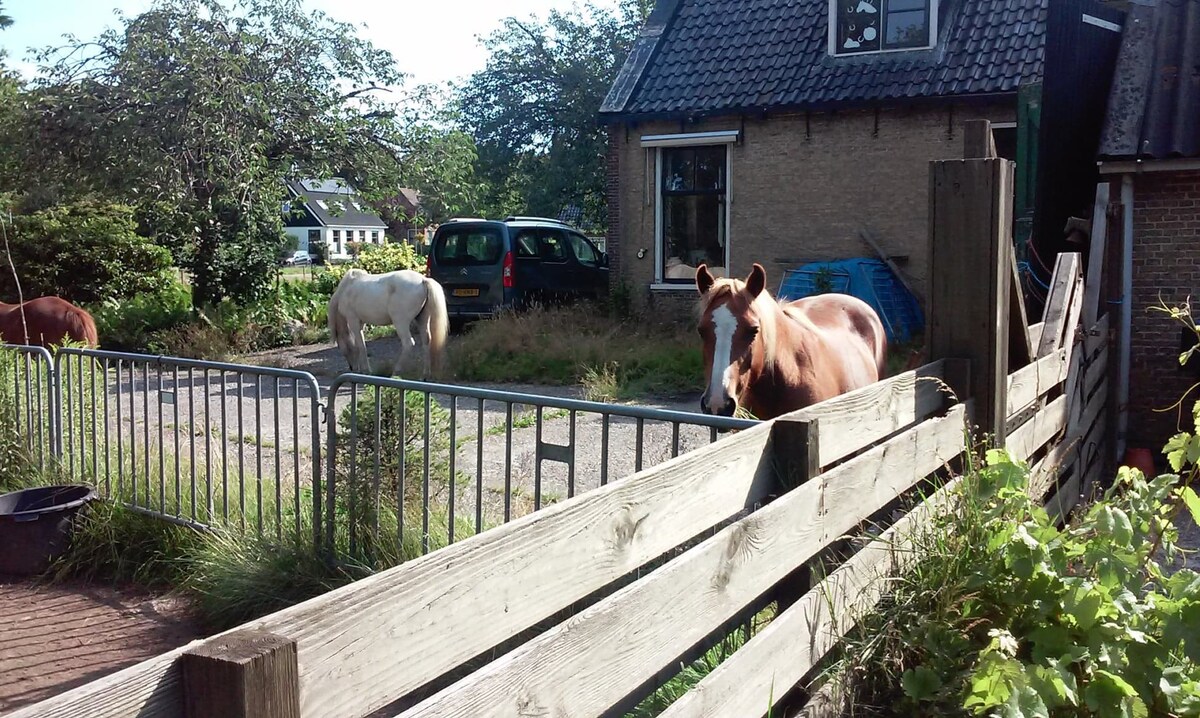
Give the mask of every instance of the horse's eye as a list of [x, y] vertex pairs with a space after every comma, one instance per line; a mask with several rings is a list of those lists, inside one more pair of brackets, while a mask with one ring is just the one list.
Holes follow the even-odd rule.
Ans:
[[747, 331], [748, 335], [753, 338], [758, 335], [759, 331], [759, 327], [755, 326], [748, 326]]

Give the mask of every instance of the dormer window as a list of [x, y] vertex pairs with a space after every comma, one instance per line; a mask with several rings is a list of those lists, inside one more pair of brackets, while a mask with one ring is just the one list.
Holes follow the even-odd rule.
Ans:
[[840, 55], [928, 48], [936, 36], [936, 0], [830, 0], [830, 49], [832, 54]]

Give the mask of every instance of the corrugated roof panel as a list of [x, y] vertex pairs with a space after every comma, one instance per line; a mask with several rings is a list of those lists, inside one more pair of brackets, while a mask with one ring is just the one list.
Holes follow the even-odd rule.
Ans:
[[1142, 0], [1132, 5], [1123, 35], [1103, 130], [1099, 155], [1106, 159], [1138, 158], [1159, 159], [1200, 157], [1200, 0]]

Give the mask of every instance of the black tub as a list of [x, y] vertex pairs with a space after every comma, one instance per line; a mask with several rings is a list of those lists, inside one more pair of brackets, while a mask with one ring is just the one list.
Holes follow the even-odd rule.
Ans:
[[26, 489], [0, 495], [0, 574], [27, 575], [36, 574], [45, 570], [51, 562], [65, 551], [70, 541], [73, 518], [87, 503], [97, 498], [96, 492], [90, 487], [82, 485], [60, 485]]

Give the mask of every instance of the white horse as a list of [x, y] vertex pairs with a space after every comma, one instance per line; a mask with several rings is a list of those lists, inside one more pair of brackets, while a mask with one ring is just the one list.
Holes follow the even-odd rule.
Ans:
[[400, 355], [394, 368], [398, 370], [414, 340], [410, 328], [415, 319], [417, 327], [417, 342], [423, 349], [424, 379], [428, 380], [432, 371], [440, 371], [449, 325], [443, 288], [438, 282], [412, 270], [401, 270], [375, 275], [353, 267], [341, 279], [330, 300], [328, 308], [328, 320], [331, 336], [348, 361], [352, 372], [371, 373], [363, 332], [364, 326], [393, 326], [401, 342]]

